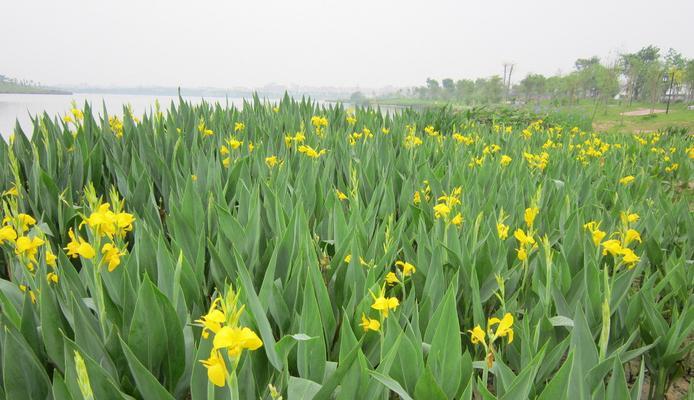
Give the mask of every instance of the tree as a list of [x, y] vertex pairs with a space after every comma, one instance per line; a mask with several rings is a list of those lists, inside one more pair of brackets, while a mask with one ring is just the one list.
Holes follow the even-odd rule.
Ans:
[[440, 90], [440, 86], [438, 81], [434, 79], [428, 78], [427, 77], [426, 83], [430, 98], [434, 98], [438, 97]]
[[668, 69], [674, 68], [682, 70], [686, 69], [687, 60], [683, 57], [681, 53], [678, 52], [671, 47], [665, 57], [665, 64]]
[[583, 58], [580, 58], [575, 61], [575, 67], [577, 71], [580, 71], [593, 65], [600, 64], [600, 60], [598, 56], [594, 56], [592, 57], [587, 59]]
[[475, 81], [475, 84], [478, 88], [477, 92], [479, 93], [479, 99], [484, 103], [496, 103], [500, 102], [503, 96], [504, 90], [504, 84], [502, 79], [499, 75], [495, 75], [487, 79], [479, 79]]
[[353, 92], [350, 97], [350, 102], [353, 104], [360, 104], [365, 102], [366, 98], [362, 92], [359, 91]]
[[534, 98], [537, 102], [544, 96], [546, 88], [546, 79], [543, 75], [539, 74], [529, 74], [520, 82], [519, 87], [521, 91], [525, 96], [527, 101]]
[[456, 97], [464, 102], [464, 103], [469, 104], [471, 103], [475, 93], [475, 85], [474, 81], [466, 79], [462, 79], [457, 81], [455, 85], [456, 87]]
[[688, 90], [687, 101], [691, 101], [694, 97], [694, 59], [689, 59], [686, 64], [683, 75], [683, 82], [688, 86]]
[[635, 99], [638, 100], [653, 99], [654, 92], [653, 88], [658, 86], [654, 84], [655, 71], [659, 68], [660, 60], [660, 48], [651, 45], [640, 49], [637, 53], [626, 54], [622, 55], [622, 67], [625, 75], [628, 81], [628, 90], [630, 102]]

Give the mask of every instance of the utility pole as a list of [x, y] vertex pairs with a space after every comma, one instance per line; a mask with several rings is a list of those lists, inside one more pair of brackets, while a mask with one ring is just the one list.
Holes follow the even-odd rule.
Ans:
[[504, 95], [505, 100], [507, 100], [510, 93], [511, 81], [511, 77], [514, 65], [513, 63], [506, 62], [503, 64], [504, 68], [504, 78], [503, 82], [505, 91], [505, 97]]
[[667, 94], [667, 101], [666, 114], [670, 113], [669, 112], [670, 102], [672, 95], [672, 91], [674, 80], [674, 78], [675, 72], [673, 68], [671, 71], [670, 78], [670, 83], [669, 88]]

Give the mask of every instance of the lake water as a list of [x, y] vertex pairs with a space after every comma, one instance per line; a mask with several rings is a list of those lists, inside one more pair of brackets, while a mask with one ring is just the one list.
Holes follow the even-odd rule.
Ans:
[[[163, 112], [173, 103], [177, 104], [179, 100], [178, 96], [150, 95], [89, 94], [76, 93], [69, 95], [15, 94], [0, 94], [0, 137], [6, 140], [15, 129], [17, 121], [26, 134], [31, 135], [33, 129], [30, 117], [45, 112], [52, 117], [61, 117], [71, 110], [73, 101], [81, 109], [87, 101], [100, 115], [103, 108], [102, 103], [106, 105], [109, 115], [122, 114], [123, 106], [129, 104], [135, 115], [139, 116], [154, 109], [157, 99]], [[207, 97], [193, 96], [182, 96], [184, 100], [198, 105], [203, 101], [234, 105], [241, 108], [244, 98]], [[385, 113], [394, 113], [405, 108], [397, 106], [380, 106], [381, 111]], [[327, 106], [335, 103], [319, 100], [316, 102]], [[353, 107], [348, 103], [344, 103], [344, 107]], [[277, 102], [277, 99], [268, 99], [272, 102]]]
[[[161, 109], [165, 110], [170, 106], [171, 102], [178, 103], [178, 96], [97, 94], [81, 94], [77, 93], [69, 95], [14, 94], [0, 94], [0, 137], [7, 139], [15, 129], [15, 123], [18, 121], [24, 132], [30, 135], [33, 130], [30, 117], [45, 112], [52, 117], [65, 115], [72, 107], [72, 101], [76, 102], [78, 108], [83, 108], [85, 101], [90, 103], [92, 107], [100, 113], [104, 102], [109, 114], [121, 114], [124, 105], [130, 104], [135, 115], [140, 115], [154, 108], [155, 100], [159, 101]], [[242, 106], [243, 98], [205, 97], [204, 100], [208, 102], [218, 102], [225, 104]], [[203, 97], [187, 96], [182, 96], [185, 100], [196, 104], [203, 101]]]

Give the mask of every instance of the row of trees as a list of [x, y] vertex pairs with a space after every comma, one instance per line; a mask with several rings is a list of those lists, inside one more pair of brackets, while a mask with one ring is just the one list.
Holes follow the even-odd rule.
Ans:
[[22, 79], [20, 80], [15, 78], [11, 78], [4, 75], [0, 74], [0, 83], [5, 83], [24, 86], [37, 86], [35, 87], [41, 86], [41, 84], [32, 80], [28, 80]]
[[541, 74], [529, 74], [519, 82], [512, 86], [505, 83], [507, 77], [494, 76], [487, 78], [453, 80], [449, 78], [439, 81], [429, 78], [424, 86], [411, 89], [406, 95], [423, 99], [439, 99], [470, 104], [486, 104], [507, 101], [528, 103], [548, 99], [557, 104], [572, 104], [582, 99], [592, 99], [596, 101], [605, 101], [617, 97], [630, 102], [637, 101], [653, 103], [670, 99], [674, 101], [680, 100], [691, 101], [694, 97], [694, 59], [687, 59], [672, 48], [663, 56], [660, 49], [654, 46], [647, 46], [634, 53], [621, 54], [617, 61], [609, 65], [603, 64], [597, 56], [577, 59], [573, 71], [567, 74], [547, 77]]

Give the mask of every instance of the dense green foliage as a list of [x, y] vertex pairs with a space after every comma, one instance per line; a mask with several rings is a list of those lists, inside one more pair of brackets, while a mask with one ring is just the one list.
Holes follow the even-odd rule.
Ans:
[[[435, 99], [467, 105], [494, 104], [504, 101], [523, 103], [549, 100], [555, 105], [567, 105], [574, 104], [582, 99], [590, 99], [604, 102], [618, 95], [630, 102], [637, 101], [653, 103], [666, 101], [668, 93], [673, 101], [691, 101], [694, 97], [694, 59], [688, 59], [673, 49], [664, 54], [656, 46], [647, 46], [636, 52], [621, 54], [618, 60], [610, 64], [603, 64], [597, 56], [577, 59], [572, 72], [547, 77], [541, 74], [531, 73], [520, 79], [512, 86], [512, 66], [508, 63], [504, 68], [504, 77], [496, 75], [485, 78], [455, 80], [447, 77], [440, 81], [428, 77], [425, 86], [417, 87], [411, 90], [410, 97], [421, 99]], [[400, 95], [406, 95], [405, 91], [400, 91]]]
[[[126, 109], [122, 119], [97, 114], [88, 104], [65, 119], [37, 116], [30, 138], [18, 127], [10, 144], [0, 141], [0, 183], [6, 239], [0, 242], [0, 346], [2, 373], [0, 399], [106, 399], [117, 398], [178, 399], [268, 398], [303, 399], [411, 399], [611, 399], [640, 398], [641, 391], [661, 399], [670, 382], [682, 373], [694, 325], [692, 251], [694, 228], [691, 207], [692, 140], [686, 135], [659, 133], [635, 136], [590, 133], [561, 121], [529, 121], [511, 116], [459, 113], [446, 109], [385, 115], [371, 109], [348, 110], [285, 98], [277, 105], [254, 99], [240, 109], [214, 104], [173, 103], [165, 114], [156, 109], [138, 119]], [[213, 317], [224, 310], [224, 324], [251, 329], [237, 353], [225, 345], [217, 351], [230, 375], [219, 388], [207, 379], [221, 379], [198, 360], [213, 359], [222, 331], [203, 332], [196, 320]], [[106, 236], [98, 228], [106, 200], [113, 210], [134, 215], [134, 226]], [[219, 294], [229, 299], [232, 286], [246, 312], [231, 322], [232, 300], [212, 303]], [[120, 257], [102, 249], [103, 239], [125, 248]], [[70, 238], [70, 228], [84, 240]], [[120, 265], [103, 265], [119, 257]]]

